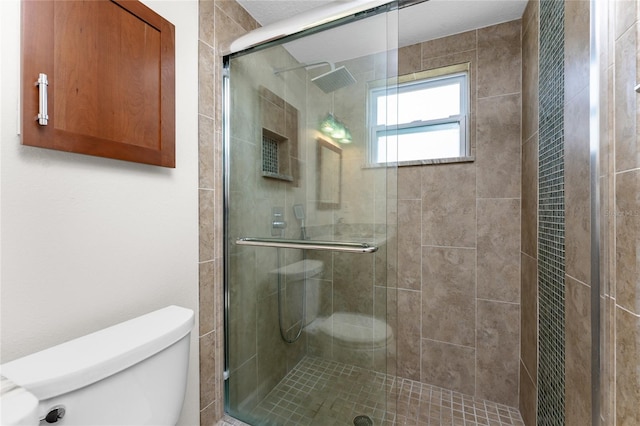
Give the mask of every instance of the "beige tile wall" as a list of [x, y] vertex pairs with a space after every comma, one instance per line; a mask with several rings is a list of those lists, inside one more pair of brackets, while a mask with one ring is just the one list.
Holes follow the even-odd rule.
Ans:
[[538, 81], [539, 69], [538, 65], [539, 45], [539, 1], [531, 0], [527, 5], [522, 18], [522, 136], [521, 221], [521, 316], [519, 409], [526, 425], [531, 426], [536, 424], [537, 399], [538, 329], [537, 243], [538, 179]]
[[523, 97], [522, 102], [522, 167], [521, 190], [522, 194], [521, 215], [521, 310], [520, 373], [519, 406], [521, 414], [526, 425], [536, 425], [537, 395], [538, 328], [537, 247], [538, 171], [538, 91], [539, 17], [539, 2], [530, 0], [523, 15], [522, 58]]
[[521, 144], [521, 20], [506, 23], [401, 48], [398, 56], [399, 74], [466, 62], [470, 63], [472, 117], [470, 131], [475, 162], [398, 168], [398, 336], [397, 368], [399, 376], [440, 386], [512, 406], [518, 405], [520, 320]]
[[[286, 79], [287, 101], [298, 109], [300, 145], [291, 156], [299, 158], [299, 176], [313, 175], [316, 162], [315, 140], [317, 123], [332, 108], [340, 119], [349, 123], [355, 141], [343, 150], [344, 180], [352, 183], [343, 187], [341, 210], [318, 210], [315, 203], [316, 179], [303, 179], [290, 184], [259, 177], [259, 152], [255, 148], [255, 141], [260, 139], [259, 112], [260, 108], [243, 109], [232, 132], [234, 148], [244, 153], [236, 158], [245, 164], [233, 169], [244, 171], [230, 178], [243, 190], [255, 191], [254, 196], [237, 198], [242, 202], [233, 206], [249, 214], [237, 215], [230, 211], [232, 217], [246, 217], [243, 223], [237, 219], [229, 231], [232, 236], [248, 234], [268, 236], [269, 210], [257, 206], [288, 205], [306, 201], [308, 223], [328, 226], [331, 233], [334, 222], [341, 220], [348, 225], [357, 220], [369, 224], [368, 232], [374, 232], [376, 220], [385, 222], [386, 210], [391, 204], [385, 194], [386, 180], [393, 177], [381, 169], [362, 169], [365, 137], [363, 122], [365, 82], [385, 77], [376, 70], [387, 62], [384, 56], [355, 59], [347, 65], [356, 77], [358, 83], [329, 97], [320, 95], [318, 87], [306, 84], [304, 70], [288, 73]], [[201, 330], [202, 354], [201, 423], [214, 424], [222, 415], [223, 328], [222, 323], [222, 186], [221, 87], [221, 60], [229, 42], [257, 25], [235, 1], [200, 1], [200, 100], [201, 284], [201, 313], [208, 326]], [[235, 287], [231, 303], [239, 304], [233, 311], [243, 313], [229, 320], [230, 333], [245, 337], [233, 340], [239, 344], [229, 350], [234, 354], [230, 367], [232, 379], [238, 381], [230, 397], [232, 403], [244, 403], [249, 410], [306, 352], [365, 366], [383, 365], [384, 359], [374, 359], [373, 353], [345, 357], [345, 351], [335, 351], [324, 343], [319, 350], [312, 338], [302, 337], [299, 343], [286, 347], [278, 335], [276, 284], [270, 274], [256, 274], [240, 265], [255, 264], [259, 270], [273, 270], [275, 263], [273, 252], [250, 249], [232, 250], [231, 274], [246, 285]], [[383, 247], [374, 257], [347, 255], [325, 258], [325, 275], [312, 283], [321, 301], [321, 315], [329, 316], [332, 311], [344, 310], [372, 314], [374, 308], [383, 315], [388, 311], [385, 278], [386, 252]], [[296, 64], [285, 50], [269, 49], [234, 61], [234, 94], [256, 100], [260, 84], [279, 96], [284, 97], [285, 85], [283, 79], [273, 74], [273, 68]], [[300, 232], [294, 225], [286, 229], [287, 237], [296, 238]], [[300, 260], [286, 257], [285, 264]], [[315, 102], [306, 102], [306, 91]], [[291, 173], [298, 177], [294, 166]]]
[[[477, 116], [476, 163], [451, 167], [454, 178], [463, 183], [455, 192], [471, 192], [476, 203], [467, 203], [462, 197], [442, 200], [430, 190], [432, 182], [449, 179], [447, 174], [415, 167], [400, 169], [399, 212], [401, 227], [408, 231], [419, 216], [421, 231], [422, 268], [416, 270], [414, 261], [408, 263], [399, 284], [400, 316], [410, 318], [420, 317], [420, 327], [410, 326], [398, 333], [407, 336], [400, 345], [398, 357], [400, 375], [424, 380], [432, 377], [467, 391], [478, 391], [480, 385], [495, 386], [484, 374], [496, 366], [494, 354], [487, 356], [489, 363], [482, 361], [482, 351], [491, 350], [493, 339], [518, 334], [516, 330], [501, 330], [494, 318], [516, 316], [511, 285], [494, 301], [495, 281], [482, 274], [482, 267], [494, 272], [493, 260], [514, 266], [512, 253], [478, 254], [481, 246], [492, 247], [492, 223], [481, 223], [482, 217], [501, 213], [508, 219], [516, 199], [513, 181], [508, 179], [505, 185], [492, 185], [505, 180], [500, 174], [505, 168], [480, 169], [484, 158], [490, 160], [494, 137], [490, 126], [483, 130], [482, 119], [505, 120], [505, 115]], [[612, 398], [619, 424], [637, 424], [638, 411], [635, 406], [640, 387], [637, 369], [640, 321], [638, 267], [633, 254], [638, 250], [638, 190], [640, 186], [635, 114], [626, 106], [635, 104], [635, 95], [627, 90], [637, 78], [635, 61], [631, 61], [637, 48], [638, 23], [635, 2], [617, 2], [610, 7], [613, 22], [609, 73], [614, 76], [610, 94], [612, 113], [611, 173], [605, 183], [613, 182], [609, 218], [614, 252], [608, 297], [614, 302], [611, 330], [618, 336], [614, 347], [617, 363], [612, 379], [617, 398]], [[220, 182], [221, 160], [219, 92], [220, 50], [225, 43], [257, 25], [232, 1], [201, 2], [200, 55], [200, 100], [199, 104], [201, 232], [200, 268], [201, 272], [201, 394], [202, 424], [213, 424], [222, 414], [221, 380], [222, 360], [221, 293]], [[522, 294], [515, 300], [522, 304], [522, 335], [520, 365], [520, 407], [525, 419], [535, 412], [535, 401], [526, 395], [535, 395], [535, 332], [529, 325], [536, 320], [535, 298], [524, 296], [536, 294], [535, 276], [536, 242], [534, 207], [537, 178], [537, 102], [527, 102], [537, 95], [537, 67], [526, 59], [522, 63], [522, 162], [522, 182], [514, 186], [522, 187], [521, 256]], [[478, 59], [472, 73], [479, 72], [476, 104], [492, 105], [492, 97], [501, 96], [505, 103], [514, 105], [513, 93], [492, 93], [492, 82], [479, 76], [483, 67], [488, 70], [513, 51], [489, 42], [495, 31], [464, 33], [464, 38], [443, 40], [441, 45], [431, 42], [406, 48], [399, 58], [401, 69], [417, 64], [435, 66], [458, 60]], [[590, 315], [584, 302], [588, 275], [583, 253], [584, 245], [570, 242], [567, 248], [568, 295], [567, 315], [581, 320], [569, 322], [568, 333], [579, 337], [584, 318]], [[568, 241], [585, 238], [584, 201], [579, 184], [572, 190], [570, 181], [579, 182], [581, 169], [577, 164], [568, 166], [569, 200], [567, 216], [580, 219], [567, 224]], [[524, 57], [537, 55], [537, 25], [529, 26], [537, 17], [536, 8], [530, 5], [523, 19], [522, 53]], [[567, 89], [567, 115], [584, 117], [584, 94], [577, 83], [582, 69], [568, 71], [578, 73]], [[578, 149], [574, 158], [584, 160], [580, 136], [575, 128], [576, 139], [567, 138], [568, 149]], [[440, 230], [448, 211], [459, 225], [448, 234]], [[585, 371], [574, 373], [569, 369], [567, 382], [578, 388]], [[568, 355], [585, 347], [589, 342], [568, 340]], [[449, 302], [460, 315], [452, 315], [438, 303], [424, 303], [424, 299]], [[456, 283], [441, 294], [434, 282]], [[449, 275], [442, 273], [447, 267], [438, 265], [465, 265]], [[434, 320], [448, 316], [462, 321], [444, 320], [442, 329], [434, 325]], [[469, 298], [465, 286], [477, 286], [478, 297]], [[517, 153], [508, 146], [497, 153], [512, 157]], [[401, 232], [398, 239], [407, 238], [407, 245], [416, 245], [415, 239]], [[418, 292], [423, 302], [419, 309], [412, 302]], [[568, 25], [584, 29], [584, 21], [574, 20]], [[497, 158], [506, 168], [513, 167], [513, 161]], [[507, 267], [503, 276], [513, 280], [514, 272]], [[491, 50], [482, 61], [479, 56], [483, 48]], [[579, 7], [579, 2], [568, 2], [567, 7]], [[579, 17], [580, 9], [571, 12], [570, 17]], [[483, 149], [483, 136], [488, 142], [486, 154]], [[500, 365], [509, 366], [509, 354]], [[472, 335], [477, 336], [478, 343], [469, 343]], [[441, 209], [428, 209], [442, 201]], [[588, 361], [583, 360], [575, 366], [582, 368]], [[509, 123], [501, 123], [507, 135]], [[497, 391], [489, 399], [502, 398]], [[450, 166], [434, 166], [430, 169], [442, 169]], [[479, 275], [475, 280], [464, 275]], [[508, 91], [510, 83], [500, 86]], [[498, 187], [502, 194], [491, 193]], [[452, 368], [440, 368], [453, 362]]]
[[610, 262], [611, 267], [607, 272], [607, 306], [611, 306], [605, 321], [608, 332], [609, 350], [606, 354], [609, 390], [609, 421], [618, 425], [629, 425], [640, 424], [640, 412], [638, 405], [640, 394], [640, 264], [638, 253], [640, 249], [640, 146], [638, 142], [638, 95], [633, 89], [640, 80], [640, 68], [638, 64], [640, 44], [640, 4], [636, 1], [608, 1], [609, 20], [607, 62], [607, 70], [603, 74], [609, 76], [608, 83], [601, 92], [602, 99], [608, 99], [609, 110], [607, 127], [610, 131], [602, 137], [609, 142], [601, 156], [608, 159], [601, 181], [602, 187], [608, 189], [604, 196], [608, 203], [604, 216], [607, 222]]
[[[638, 66], [639, 38], [639, 3], [635, 1], [611, 1], [603, 3], [604, 16], [600, 20], [605, 40], [601, 46], [600, 192], [601, 206], [601, 284], [604, 294], [601, 300], [602, 335], [601, 358], [601, 414], [603, 425], [640, 425], [640, 412], [636, 403], [640, 398], [640, 332], [640, 268], [637, 255], [640, 248], [640, 175], [637, 135], [637, 95], [633, 89], [640, 78]], [[571, 1], [565, 3], [565, 125], [566, 277], [566, 375], [565, 379], [566, 421], [568, 425], [590, 424], [591, 400], [591, 334], [590, 239], [589, 214], [589, 92], [589, 2]], [[537, 80], [537, 53], [538, 3], [532, 0], [525, 11], [523, 41], [523, 162], [522, 293], [522, 316], [520, 410], [526, 425], [536, 425], [536, 369], [535, 343], [537, 339], [535, 253], [535, 217], [528, 207], [534, 205], [537, 156], [536, 90], [533, 86]]]
[[[632, 89], [638, 81], [638, 1], [610, 1], [603, 9], [607, 15], [601, 19], [607, 41], [602, 45], [601, 112], [601, 213], [602, 219], [601, 252], [605, 256], [601, 265], [602, 284], [605, 296], [601, 299], [602, 339], [605, 343], [601, 348], [601, 370], [602, 416], [605, 424], [631, 425], [640, 423], [640, 412], [636, 403], [640, 397], [639, 349], [640, 345], [640, 270], [637, 253], [640, 247], [640, 165], [637, 138], [637, 93]], [[566, 382], [567, 424], [584, 424], [590, 421], [591, 395], [588, 390], [591, 385], [590, 333], [590, 254], [589, 205], [590, 197], [588, 183], [589, 147], [587, 126], [589, 121], [588, 73], [589, 59], [589, 7], [588, 2], [566, 2], [565, 16], [571, 17], [566, 20], [566, 81], [570, 82], [565, 92], [565, 150], [567, 239], [566, 254], [567, 264], [566, 333]]]
[[[568, 425], [590, 424], [591, 412], [591, 377], [590, 246], [589, 119], [589, 3], [581, 1], [565, 2], [565, 91], [564, 95], [565, 151], [565, 329], [565, 393], [566, 407], [565, 418]], [[523, 113], [522, 242], [522, 295], [521, 381], [519, 404], [525, 425], [536, 425], [538, 309], [537, 297], [537, 237], [538, 99], [539, 5], [538, 1], [530, 1], [524, 14], [523, 53]]]
[[[515, 316], [514, 289], [506, 282], [506, 300], [491, 300], [491, 280], [485, 280], [486, 300], [468, 296], [483, 279], [474, 277], [484, 267], [497, 260], [514, 269], [512, 253], [479, 254], [481, 228], [486, 230], [485, 245], [491, 247], [491, 223], [479, 224], [481, 214], [497, 208], [507, 219], [518, 197], [516, 189], [522, 188], [521, 240], [521, 303], [520, 410], [527, 425], [535, 424], [537, 340], [536, 270], [537, 152], [537, 2], [531, 1], [522, 19], [522, 159], [518, 161], [513, 144], [498, 150], [503, 168], [479, 169], [492, 160], [493, 128], [472, 124], [472, 139], [486, 137], [477, 143], [476, 164], [403, 168], [400, 172], [399, 199], [400, 239], [422, 252], [421, 269], [414, 258], [400, 267], [398, 317], [413, 321], [398, 333], [403, 336], [398, 355], [399, 376], [431, 381], [472, 393], [482, 386], [497, 386], [482, 375], [499, 365], [477, 359], [502, 337], [509, 341], [518, 331], [504, 330], [491, 318]], [[610, 132], [603, 128], [604, 141], [602, 189], [608, 201], [604, 223], [612, 267], [607, 269], [606, 329], [612, 350], [606, 351], [611, 392], [606, 395], [610, 418], [625, 426], [639, 424], [640, 377], [637, 368], [640, 351], [640, 287], [637, 254], [639, 249], [640, 176], [637, 131], [636, 95], [631, 89], [640, 78], [636, 62], [638, 46], [638, 14], [636, 1], [609, 2], [610, 23], [607, 61], [608, 89], [603, 97], [608, 103]], [[215, 424], [222, 415], [221, 145], [220, 59], [227, 43], [257, 25], [233, 0], [200, 1], [199, 55], [200, 258], [201, 425]], [[505, 60], [518, 49], [491, 41], [510, 25], [488, 31], [472, 31], [458, 36], [403, 48], [399, 57], [400, 72], [464, 61], [475, 61], [471, 76], [479, 73], [471, 104], [490, 105], [496, 95], [513, 105], [519, 89], [512, 79], [492, 81], [487, 76], [499, 72], [520, 73], [510, 66], [520, 62]], [[571, 242], [568, 255], [568, 295], [569, 336], [579, 337], [588, 314], [586, 277], [583, 246]], [[579, 100], [584, 69], [579, 66], [583, 54], [579, 39], [568, 38], [571, 62], [579, 68], [567, 67], [578, 78], [569, 80], [567, 114], [584, 114], [584, 98]], [[473, 204], [459, 197], [440, 199], [430, 188], [434, 182], [460, 179], [454, 194], [466, 193], [476, 200]], [[571, 11], [569, 26], [584, 32], [584, 14], [580, 12], [582, 2], [566, 2]], [[567, 224], [570, 240], [584, 238], [584, 219]], [[522, 183], [500, 176], [505, 169], [514, 172], [514, 164], [522, 167]], [[578, 184], [572, 196], [578, 200], [572, 213], [579, 216], [585, 204]], [[568, 369], [568, 383], [577, 388], [585, 373]], [[456, 226], [440, 233], [447, 212], [452, 212]], [[589, 343], [568, 339], [568, 356]], [[511, 368], [513, 354], [509, 351], [497, 357], [502, 365]], [[569, 179], [580, 181], [580, 167], [568, 165]], [[580, 158], [581, 135], [567, 141]], [[499, 387], [513, 386], [512, 373]], [[416, 226], [421, 228], [421, 241], [414, 240]], [[489, 399], [500, 399], [505, 391], [496, 391]], [[504, 277], [513, 278], [513, 269], [506, 268]], [[501, 93], [492, 92], [497, 86], [506, 89]], [[587, 361], [583, 359], [575, 368], [583, 368]], [[451, 168], [451, 174], [434, 170]], [[503, 120], [507, 117], [493, 115], [493, 119]], [[420, 318], [420, 326], [415, 328], [415, 318]], [[414, 305], [420, 295], [421, 307]], [[476, 371], [476, 361], [484, 370]], [[567, 413], [573, 420], [577, 414]]]
[[257, 27], [257, 23], [233, 0], [199, 0], [199, 183], [200, 215], [199, 219], [200, 239], [200, 252], [199, 256], [200, 278], [200, 379], [200, 425], [215, 425], [223, 415], [223, 364], [222, 241], [222, 152], [221, 75], [222, 65], [221, 58], [230, 41], [250, 30]]
[[565, 420], [568, 425], [590, 424], [591, 420], [591, 289], [590, 173], [589, 88], [590, 40], [589, 3], [582, 1], [570, 1], [565, 3], [565, 28], [564, 35], [565, 45], [564, 140], [565, 158], [564, 162], [565, 182], [565, 403]]

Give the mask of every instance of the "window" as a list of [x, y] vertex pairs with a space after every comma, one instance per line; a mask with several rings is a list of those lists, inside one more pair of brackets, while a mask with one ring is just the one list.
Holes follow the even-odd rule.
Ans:
[[372, 88], [369, 93], [370, 124], [369, 161], [373, 165], [393, 162], [413, 162], [425, 160], [445, 159], [469, 156], [468, 130], [469, 100], [468, 63], [409, 75], [399, 78], [397, 84]]

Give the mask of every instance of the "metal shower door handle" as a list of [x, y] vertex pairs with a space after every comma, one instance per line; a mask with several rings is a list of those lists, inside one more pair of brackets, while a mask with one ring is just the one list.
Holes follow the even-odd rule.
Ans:
[[47, 74], [41, 73], [40, 72], [38, 80], [34, 84], [38, 86], [39, 94], [39, 111], [35, 119], [37, 120], [39, 125], [44, 126], [48, 125], [48, 102], [47, 93], [48, 79]]

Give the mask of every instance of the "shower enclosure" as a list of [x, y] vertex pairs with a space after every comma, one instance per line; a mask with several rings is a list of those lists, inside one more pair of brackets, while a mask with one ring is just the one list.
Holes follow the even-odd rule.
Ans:
[[[395, 274], [388, 271], [395, 265], [395, 166], [370, 166], [368, 148], [370, 129], [366, 110], [370, 89], [383, 90], [392, 81], [397, 51], [397, 6], [392, 3], [340, 19], [297, 35], [241, 50], [225, 58], [225, 213], [226, 251], [225, 257], [226, 303], [226, 410], [233, 416], [252, 424], [350, 424], [354, 421], [381, 423], [392, 406], [390, 374], [394, 363], [393, 303], [387, 303]], [[362, 393], [357, 404], [351, 396]]]
[[[510, 1], [408, 1], [367, 3], [370, 9], [344, 12], [338, 19], [318, 19], [294, 31], [268, 25], [236, 41], [225, 61], [225, 351], [225, 406], [229, 414], [252, 425], [521, 424], [602, 424], [638, 414], [624, 386], [635, 386], [632, 372], [637, 365], [634, 352], [625, 353], [636, 323], [620, 324], [615, 318], [631, 318], [627, 308], [618, 310], [610, 292], [618, 286], [609, 276], [634, 258], [633, 192], [617, 186], [630, 184], [632, 172], [614, 180], [613, 146], [599, 131], [607, 130], [606, 116], [594, 106], [611, 106], [612, 93], [604, 92], [608, 62], [598, 62], [606, 45], [607, 18], [598, 2]], [[585, 72], [590, 33], [592, 76]], [[620, 285], [632, 285], [637, 277], [621, 274]], [[362, 2], [333, 2], [336, 7]], [[634, 114], [616, 110], [625, 120]], [[591, 16], [591, 33], [585, 30]]]

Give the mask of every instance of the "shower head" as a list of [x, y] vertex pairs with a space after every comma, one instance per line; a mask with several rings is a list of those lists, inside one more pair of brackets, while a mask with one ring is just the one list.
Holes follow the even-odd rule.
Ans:
[[295, 204], [294, 206], [293, 204], [294, 216], [295, 216], [297, 220], [303, 221], [305, 219], [305, 215], [304, 206], [301, 204]]
[[301, 233], [301, 237], [300, 235], [301, 240], [307, 240], [308, 238], [305, 225], [305, 213], [304, 206], [301, 204], [294, 204], [293, 207], [294, 214], [297, 220], [300, 221]]
[[310, 80], [326, 93], [330, 93], [337, 90], [355, 83], [357, 81], [350, 72], [343, 66], [336, 69], [334, 63], [326, 62], [320, 62], [308, 64], [303, 64], [293, 67], [274, 70], [274, 74], [278, 75], [282, 73], [298, 69], [314, 67], [320, 65], [329, 65], [331, 70]]
[[314, 78], [310, 80], [319, 87], [324, 93], [329, 93], [350, 85], [356, 83], [356, 81], [352, 74], [344, 66], [338, 67], [340, 68], [333, 69], [328, 72]]

